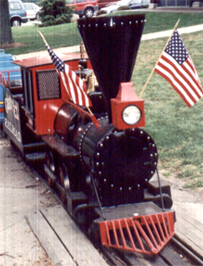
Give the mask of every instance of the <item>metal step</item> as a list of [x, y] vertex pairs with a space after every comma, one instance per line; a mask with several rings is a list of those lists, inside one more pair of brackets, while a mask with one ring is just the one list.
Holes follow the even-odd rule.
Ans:
[[32, 152], [34, 153], [29, 153], [25, 154], [25, 158], [28, 163], [44, 163], [46, 154], [45, 152]]
[[49, 135], [44, 135], [42, 138], [48, 146], [55, 150], [61, 155], [64, 157], [69, 157], [73, 158], [79, 156], [79, 152], [73, 147], [68, 145], [60, 139], [55, 137], [55, 136], [51, 134]]
[[23, 146], [24, 152], [25, 154], [32, 153], [37, 153], [44, 152], [45, 148], [45, 143], [43, 142], [36, 142], [34, 143], [24, 144]]

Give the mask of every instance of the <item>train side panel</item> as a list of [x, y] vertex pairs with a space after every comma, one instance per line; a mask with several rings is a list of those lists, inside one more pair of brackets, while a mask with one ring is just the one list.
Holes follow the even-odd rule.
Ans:
[[21, 110], [20, 105], [22, 105], [22, 95], [16, 95], [14, 96], [9, 89], [5, 89], [4, 95], [5, 107], [5, 122], [3, 126], [3, 129], [6, 135], [8, 135], [10, 139], [21, 151], [22, 153], [23, 149], [23, 141], [22, 134], [24, 127], [25, 123], [24, 120], [24, 116]]

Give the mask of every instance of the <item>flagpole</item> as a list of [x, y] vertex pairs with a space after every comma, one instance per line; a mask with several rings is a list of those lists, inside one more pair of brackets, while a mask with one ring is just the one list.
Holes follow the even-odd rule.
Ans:
[[146, 82], [139, 96], [141, 98], [142, 95], [150, 80], [153, 74], [157, 64], [159, 61], [161, 57], [169, 42], [171, 38], [179, 23], [180, 19], [177, 20], [179, 21], [177, 21], [173, 30], [166, 43], [163, 49], [163, 50], [160, 55], [152, 71], [151, 72], [151, 73]]
[[44, 41], [45, 45], [49, 45], [48, 44], [44, 37], [40, 31], [38, 31], [39, 34], [43, 41]]

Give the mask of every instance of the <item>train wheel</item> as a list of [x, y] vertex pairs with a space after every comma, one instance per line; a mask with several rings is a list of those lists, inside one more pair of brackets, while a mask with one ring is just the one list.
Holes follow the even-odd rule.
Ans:
[[55, 173], [55, 168], [54, 157], [52, 151], [48, 151], [46, 154], [46, 164], [48, 167], [52, 172], [53, 173]]
[[98, 222], [97, 224], [93, 222], [88, 229], [88, 235], [91, 240], [95, 243], [99, 243], [100, 239], [100, 233], [99, 226]]
[[59, 165], [58, 168], [58, 175], [59, 181], [62, 187], [66, 190], [70, 190], [70, 182], [67, 169], [66, 165], [63, 163]]

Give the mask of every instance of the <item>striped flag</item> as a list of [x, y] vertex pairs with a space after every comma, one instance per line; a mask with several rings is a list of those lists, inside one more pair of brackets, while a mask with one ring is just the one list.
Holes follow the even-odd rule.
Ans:
[[92, 106], [91, 102], [86, 93], [86, 84], [75, 72], [71, 70], [69, 66], [62, 61], [52, 50], [46, 42], [45, 44], [53, 63], [57, 70], [67, 92], [72, 101], [76, 104], [82, 106], [88, 107]]
[[202, 97], [203, 93], [203, 89], [196, 71], [191, 59], [178, 32], [179, 31], [175, 30], [169, 42], [161, 56], [155, 68], [155, 71], [168, 81], [175, 90], [181, 97], [188, 107], [192, 106]]

